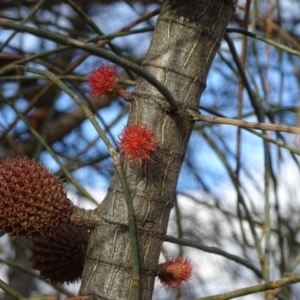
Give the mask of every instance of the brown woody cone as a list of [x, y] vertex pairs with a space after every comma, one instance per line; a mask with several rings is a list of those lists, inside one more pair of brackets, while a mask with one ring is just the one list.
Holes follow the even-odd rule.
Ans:
[[89, 233], [88, 230], [67, 224], [58, 228], [54, 234], [48, 237], [41, 237], [32, 239], [33, 244], [30, 248], [33, 254], [30, 260], [32, 262], [33, 268], [40, 271], [40, 276], [54, 283], [70, 283], [80, 279], [83, 271], [85, 257], [87, 249]]
[[64, 191], [62, 182], [49, 171], [39, 164], [28, 159], [17, 158], [4, 161], [0, 164], [0, 233], [8, 233], [13, 236], [30, 238], [36, 236], [53, 233], [55, 229], [68, 221], [73, 204], [67, 197]]

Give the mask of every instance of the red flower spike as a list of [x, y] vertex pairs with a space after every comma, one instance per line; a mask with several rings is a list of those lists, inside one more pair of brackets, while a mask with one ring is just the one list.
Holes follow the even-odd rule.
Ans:
[[107, 65], [102, 65], [100, 66], [96, 69], [88, 76], [88, 80], [87, 82], [89, 86], [91, 89], [91, 95], [95, 97], [99, 97], [103, 95], [104, 94], [115, 92], [118, 88], [118, 86], [116, 82], [117, 78], [117, 70], [115, 67], [105, 64]]
[[143, 124], [132, 124], [124, 129], [120, 136], [120, 140], [119, 144], [120, 148], [120, 152], [125, 156], [125, 160], [132, 160], [139, 166], [141, 166], [143, 161], [147, 161], [151, 163], [155, 163], [155, 161], [149, 156], [153, 153], [157, 152], [156, 148], [159, 142], [155, 140], [154, 132], [152, 130], [148, 129], [147, 125]]
[[188, 259], [176, 258], [171, 258], [173, 259], [169, 259], [164, 263], [158, 265], [158, 276], [162, 284], [165, 288], [170, 288], [177, 289], [182, 283], [191, 279], [192, 267], [189, 260]]

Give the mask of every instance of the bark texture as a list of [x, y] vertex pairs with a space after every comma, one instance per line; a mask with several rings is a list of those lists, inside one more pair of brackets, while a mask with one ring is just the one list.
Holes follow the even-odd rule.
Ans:
[[[145, 164], [140, 168], [132, 163], [123, 164], [135, 210], [138, 235], [140, 270], [140, 300], [151, 300], [157, 265], [162, 243], [162, 236], [166, 233], [170, 211], [173, 206], [175, 192], [177, 181], [193, 125], [180, 111], [168, 113], [166, 109], [166, 101], [156, 89], [144, 80], [140, 80], [133, 93], [136, 100], [131, 104], [129, 123], [141, 123], [146, 124], [153, 129], [160, 142], [155, 164]], [[200, 97], [206, 85], [206, 78], [212, 62], [235, 7], [236, 1], [208, 0], [204, 1], [194, 0], [165, 0], [161, 11], [149, 50], [142, 66], [153, 74], [156, 78], [168, 87], [182, 108], [187, 107], [197, 110]], [[115, 175], [106, 197], [97, 210], [102, 221], [93, 231], [90, 239], [80, 293], [82, 295], [93, 295], [98, 299], [106, 299], [115, 300], [132, 299], [131, 289], [132, 276], [131, 253], [127, 223], [127, 211], [119, 178]]]

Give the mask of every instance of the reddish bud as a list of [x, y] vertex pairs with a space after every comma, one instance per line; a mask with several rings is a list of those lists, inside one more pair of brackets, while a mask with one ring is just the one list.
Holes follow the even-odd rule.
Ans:
[[119, 144], [120, 148], [120, 152], [125, 156], [125, 160], [133, 160], [137, 165], [141, 166], [143, 161], [145, 160], [151, 163], [156, 162], [149, 156], [153, 153], [157, 152], [156, 148], [159, 142], [155, 140], [154, 132], [152, 130], [148, 129], [147, 125], [143, 124], [134, 124], [124, 128], [124, 129], [120, 136], [120, 142]]
[[171, 288], [175, 289], [180, 287], [179, 286], [184, 282], [190, 280], [192, 271], [192, 267], [189, 260], [188, 259], [176, 258], [171, 258], [173, 259], [169, 259], [164, 263], [158, 265], [158, 276], [162, 284], [165, 288]]
[[115, 92], [118, 87], [116, 82], [117, 78], [117, 70], [115, 67], [105, 64], [107, 65], [102, 65], [100, 66], [96, 69], [88, 76], [88, 80], [87, 82], [89, 86], [91, 89], [91, 95], [95, 97], [99, 97], [103, 95], [104, 94]]

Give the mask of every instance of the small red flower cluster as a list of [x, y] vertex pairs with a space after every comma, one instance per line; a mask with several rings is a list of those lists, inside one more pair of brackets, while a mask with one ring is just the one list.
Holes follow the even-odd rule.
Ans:
[[120, 148], [120, 152], [125, 156], [125, 160], [130, 161], [128, 160], [132, 160], [139, 166], [141, 166], [143, 161], [147, 161], [151, 163], [156, 162], [149, 156], [153, 153], [157, 152], [156, 148], [159, 142], [155, 140], [154, 132], [152, 130], [148, 129], [147, 125], [143, 124], [132, 124], [124, 129], [120, 136], [120, 142], [119, 144]]
[[187, 259], [183, 259], [179, 257], [180, 258], [175, 258], [169, 259], [164, 263], [158, 265], [158, 276], [162, 284], [165, 288], [170, 288], [177, 289], [182, 283], [191, 279], [192, 267], [190, 261]]
[[87, 82], [91, 90], [91, 95], [95, 97], [99, 97], [105, 94], [110, 93], [117, 92], [115, 91], [119, 88], [116, 81], [117, 79], [117, 69], [114, 67], [110, 65], [105, 64], [100, 66], [96, 69], [88, 76], [88, 80]]
[[[146, 125], [142, 124], [134, 124], [125, 128], [121, 134], [119, 143], [120, 151], [125, 157], [126, 161], [132, 160], [139, 166], [141, 166], [143, 161], [147, 161], [153, 163], [155, 162], [150, 155], [156, 152], [156, 148], [159, 142], [155, 140], [154, 133], [152, 130], [148, 129]], [[104, 94], [110, 93], [114, 93], [126, 99], [124, 90], [121, 89], [116, 82], [117, 78], [117, 70], [114, 66], [107, 65], [101, 65], [90, 74], [87, 82], [91, 90], [91, 95], [95, 97], [99, 97]]]

